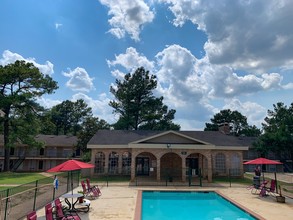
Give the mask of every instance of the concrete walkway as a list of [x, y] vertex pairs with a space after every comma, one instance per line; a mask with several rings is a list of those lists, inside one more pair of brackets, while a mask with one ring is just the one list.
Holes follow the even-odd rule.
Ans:
[[[245, 186], [241, 185], [234, 185], [230, 187], [226, 185], [219, 185], [216, 187], [175, 187], [171, 186], [165, 187], [139, 187], [129, 186], [128, 183], [117, 183], [116, 185], [112, 185], [108, 187], [104, 186], [100, 186], [103, 195], [97, 199], [91, 201], [90, 211], [87, 213], [80, 213], [81, 218], [84, 220], [93, 220], [97, 219], [104, 220], [133, 220], [135, 212], [137, 196], [139, 190], [196, 190], [203, 190], [208, 191], [213, 190], [217, 191], [246, 208], [261, 216], [263, 219], [272, 220], [285, 220], [292, 219], [293, 213], [293, 199], [286, 198], [286, 203], [278, 203], [275, 198], [271, 196], [263, 197], [251, 194], [250, 190], [247, 190]], [[44, 208], [37, 212], [38, 216], [38, 220], [45, 220]], [[79, 187], [75, 189], [75, 193], [82, 188]]]

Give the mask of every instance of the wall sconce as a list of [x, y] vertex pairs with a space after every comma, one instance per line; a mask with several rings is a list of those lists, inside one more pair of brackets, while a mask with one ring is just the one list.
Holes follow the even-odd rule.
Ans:
[[168, 150], [171, 146], [171, 144], [169, 142], [167, 145]]

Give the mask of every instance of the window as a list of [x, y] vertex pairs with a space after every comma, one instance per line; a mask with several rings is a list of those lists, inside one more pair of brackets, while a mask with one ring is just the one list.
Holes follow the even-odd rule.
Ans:
[[226, 161], [225, 156], [223, 153], [218, 153], [217, 155], [216, 153], [215, 160], [215, 172], [219, 173], [223, 173], [222, 174], [226, 172], [226, 168], [225, 161]]
[[115, 152], [111, 152], [109, 156], [109, 159], [108, 170], [110, 174], [118, 174], [118, 163], [119, 157], [118, 153]]
[[232, 154], [231, 158], [231, 162], [230, 175], [233, 176], [239, 176], [241, 172], [240, 171], [240, 156], [238, 154], [234, 153], [235, 154]]
[[129, 152], [124, 152], [122, 155], [122, 174], [130, 174], [131, 172], [131, 153]]
[[43, 170], [43, 161], [41, 159], [39, 162], [38, 168], [39, 170]]
[[72, 156], [73, 154], [72, 149], [63, 149], [63, 157], [67, 157], [68, 158]]
[[95, 165], [94, 172], [97, 173], [104, 173], [105, 161], [105, 154], [102, 152], [98, 152], [95, 156]]
[[11, 147], [10, 150], [10, 155], [13, 156], [15, 152], [15, 148]]
[[44, 148], [40, 148], [40, 156], [43, 156], [44, 154]]

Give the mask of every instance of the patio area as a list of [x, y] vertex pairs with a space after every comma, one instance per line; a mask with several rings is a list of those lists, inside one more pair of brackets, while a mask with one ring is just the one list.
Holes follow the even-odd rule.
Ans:
[[[116, 183], [115, 185], [111, 184], [111, 186], [100, 186], [102, 194], [99, 198], [91, 201], [90, 211], [87, 213], [80, 213], [81, 218], [85, 220], [92, 220], [96, 219], [107, 220], [130, 220], [134, 219], [138, 191], [146, 189], [149, 190], [199, 190], [209, 191], [214, 190], [219, 192], [234, 201], [265, 219], [272, 220], [278, 219], [279, 220], [291, 219], [293, 214], [293, 198], [286, 198], [286, 203], [278, 203], [275, 198], [271, 196], [263, 197], [251, 194], [250, 190], [246, 190], [246, 186], [240, 185], [238, 186], [234, 184], [231, 188], [229, 185], [219, 185], [207, 187], [176, 187], [172, 186], [164, 187], [139, 187], [129, 186], [128, 183]], [[45, 220], [45, 210], [44, 208], [37, 211], [38, 219]], [[74, 190], [76, 192], [82, 189], [79, 187]]]

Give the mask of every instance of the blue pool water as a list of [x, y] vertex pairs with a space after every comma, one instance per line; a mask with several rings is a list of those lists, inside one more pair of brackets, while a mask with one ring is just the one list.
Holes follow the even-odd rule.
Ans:
[[141, 219], [144, 220], [244, 220], [257, 219], [228, 201], [216, 193], [214, 192], [178, 192], [156, 191], [143, 191], [142, 196], [142, 213]]

